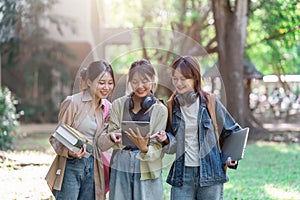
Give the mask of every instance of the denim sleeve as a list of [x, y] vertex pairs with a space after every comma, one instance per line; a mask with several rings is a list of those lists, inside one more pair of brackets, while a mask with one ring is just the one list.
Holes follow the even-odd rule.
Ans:
[[241, 127], [235, 120], [223, 105], [217, 98], [216, 101], [216, 105], [215, 109], [216, 115], [219, 131], [220, 138], [221, 140], [230, 135], [232, 132], [237, 131], [241, 129]]
[[177, 153], [176, 152], [176, 139], [172, 133], [167, 130], [166, 129], [167, 136], [169, 140], [169, 144], [163, 146], [163, 149], [162, 149], [164, 153], [171, 154]]

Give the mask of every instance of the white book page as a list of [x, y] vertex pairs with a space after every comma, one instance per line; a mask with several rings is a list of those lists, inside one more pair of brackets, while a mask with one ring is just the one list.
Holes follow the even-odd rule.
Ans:
[[56, 131], [59, 134], [63, 137], [73, 145], [75, 145], [77, 142], [77, 138], [71, 133], [66, 129], [64, 127], [60, 126], [59, 126]]

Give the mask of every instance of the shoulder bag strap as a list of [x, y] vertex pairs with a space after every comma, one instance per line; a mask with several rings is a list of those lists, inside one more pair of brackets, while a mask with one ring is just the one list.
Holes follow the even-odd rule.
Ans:
[[215, 130], [215, 134], [218, 146], [219, 151], [221, 154], [221, 149], [219, 139], [219, 135], [218, 126], [216, 118], [215, 109], [215, 95], [213, 94], [208, 93], [206, 96], [207, 98], [207, 107], [213, 123]]

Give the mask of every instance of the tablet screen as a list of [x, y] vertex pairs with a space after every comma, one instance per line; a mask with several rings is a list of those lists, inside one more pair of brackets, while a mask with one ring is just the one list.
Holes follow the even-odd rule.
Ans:
[[135, 133], [137, 132], [137, 128], [139, 128], [140, 132], [143, 137], [145, 137], [150, 130], [149, 123], [148, 121], [122, 121], [121, 125], [122, 133], [122, 144], [126, 146], [131, 145], [131, 146], [135, 146], [135, 144], [129, 139], [124, 131], [126, 131], [130, 132], [129, 129], [130, 127]]

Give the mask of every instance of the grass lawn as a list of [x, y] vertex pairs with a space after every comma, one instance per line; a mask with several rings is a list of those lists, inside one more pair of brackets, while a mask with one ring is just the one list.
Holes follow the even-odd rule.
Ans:
[[[293, 200], [300, 199], [300, 144], [289, 144], [269, 142], [255, 142], [248, 145], [246, 150], [244, 159], [239, 162], [238, 170], [228, 170], [228, 174], [230, 181], [225, 184], [224, 195], [224, 200], [261, 199], [279, 200], [286, 199]], [[169, 199], [170, 186], [164, 182], [164, 195], [165, 199]], [[165, 181], [169, 167], [164, 169], [163, 175]]]
[[238, 170], [228, 170], [228, 176], [230, 177], [230, 181], [225, 184], [225, 199], [296, 199], [300, 199], [300, 145], [298, 144], [290, 144], [266, 142], [257, 142], [247, 146], [245, 154], [245, 158], [239, 162]]
[[[238, 170], [228, 170], [229, 182], [225, 184], [224, 195], [224, 200], [265, 199], [279, 200], [286, 199], [300, 199], [300, 147], [299, 143], [295, 144], [291, 144], [257, 141], [259, 142], [249, 143], [247, 146], [244, 159], [239, 162]], [[16, 140], [15, 146], [17, 147], [16, 151], [42, 152], [48, 154], [55, 155], [48, 141], [49, 133], [35, 133], [23, 138]], [[164, 159], [164, 166], [166, 166], [163, 171], [164, 186], [164, 199], [166, 200], [170, 199], [170, 186], [165, 181], [174, 156], [166, 155]]]
[[17, 151], [37, 151], [45, 153], [54, 153], [51, 146], [49, 142], [49, 138], [51, 134], [52, 133], [46, 132], [39, 132], [35, 133], [31, 133], [27, 135], [23, 136], [19, 136], [15, 138], [14, 142], [13, 149]]

